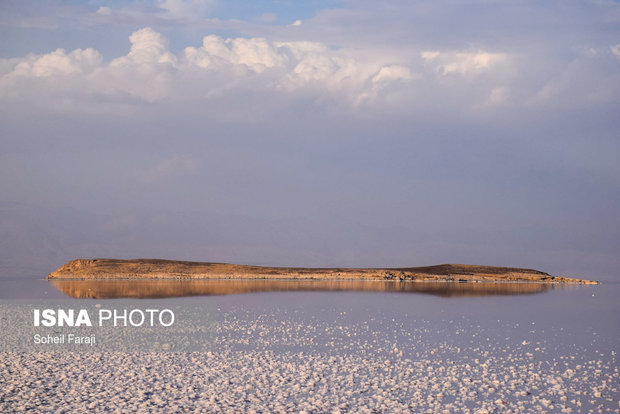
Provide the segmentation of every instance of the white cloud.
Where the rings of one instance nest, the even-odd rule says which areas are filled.
[[[57,75],[67,75],[86,74],[91,72],[102,65],[103,59],[100,53],[93,49],[89,48],[84,50],[80,49],[76,49],[68,54],[62,49],[58,49],[48,54],[39,56],[31,55],[18,62],[14,67],[10,75],[15,76],[49,77]]]
[[[160,64],[172,66],[176,66],[176,57],[168,51],[167,42],[159,33],[147,27],[139,30],[131,34],[129,38],[131,45],[130,52],[125,56],[115,59],[110,63],[110,67],[119,67],[124,66],[133,67],[146,66],[153,69]]]
[[[169,51],[166,39],[159,33],[147,27],[132,33],[130,37],[131,48],[127,55],[105,62],[100,53],[92,49],[78,49],[67,54],[62,48],[46,55],[31,55],[21,59],[5,59],[0,62],[4,75],[0,76],[0,90],[23,101],[37,97],[37,105],[45,105],[44,97],[45,93],[64,99],[66,104],[78,110],[85,110],[90,104],[96,106],[118,102],[125,106],[133,101],[154,102],[167,100],[176,101],[225,95],[228,89],[245,89],[274,94],[292,94],[301,89],[317,96],[322,94],[345,105],[355,105],[363,101],[367,103],[380,96],[381,88],[393,82],[406,82],[412,79],[409,68],[375,56],[371,51],[357,51],[329,48],[321,43],[300,41],[290,42],[273,42],[263,38],[223,38],[213,35],[205,36],[200,47],[186,47],[178,57]],[[46,77],[50,80],[44,91],[34,89],[44,86],[27,82],[30,77]],[[51,79],[60,75],[70,75],[71,79]]]
[[[533,103],[560,99],[564,102],[585,102],[567,98],[571,93],[571,79],[580,79],[582,85],[592,85],[592,89],[580,93],[595,103],[614,99],[615,89],[604,86],[614,78],[608,74],[617,63],[615,45],[607,54],[581,55],[579,63],[563,71],[555,70],[548,79],[527,78],[536,75],[536,62],[524,54],[490,52],[484,49],[450,50],[410,49],[399,54],[371,47],[333,48],[319,42],[303,41],[275,41],[267,37],[224,38],[214,35],[204,36],[201,46],[188,46],[176,55],[170,51],[166,39],[159,33],[148,27],[136,31],[129,36],[130,52],[107,62],[95,49],[77,49],[71,52],[59,49],[47,54],[0,60],[0,107],[15,109],[103,113],[107,111],[128,115],[154,103],[161,103],[217,116],[223,111],[233,118],[248,119],[247,108],[257,107],[253,114],[277,113],[279,106],[288,106],[292,100],[304,100],[326,107],[370,113],[359,109],[397,113],[431,107],[444,108],[448,105],[455,110],[480,110],[508,103],[528,107]],[[599,71],[596,83],[587,74]]]
[[[500,107],[507,104],[510,100],[511,96],[511,92],[509,87],[505,86],[499,86],[492,88],[484,100],[479,105],[474,105],[473,109],[478,111],[487,109],[492,108]]]
[[[112,11],[110,7],[104,6],[100,6],[96,12],[96,14],[104,16],[108,16],[112,14]]]
[[[510,89],[505,86],[499,86],[492,89],[489,95],[487,102],[488,105],[496,105],[501,104],[507,101],[510,95]]]
[[[412,75],[410,69],[406,67],[398,65],[393,65],[391,66],[386,66],[382,67],[378,73],[372,78],[373,82],[383,82],[397,80],[401,80],[406,81],[412,79]]]
[[[436,51],[424,51],[421,53],[421,57],[425,60],[427,61],[431,61],[438,57],[441,53],[442,52]]]
[[[311,83],[315,85],[319,83],[333,91],[353,86],[361,87],[374,76],[383,80],[394,79],[408,80],[407,69],[401,66],[382,66],[380,62],[368,63],[341,50],[332,50],[318,42],[271,42],[262,38],[234,38],[224,39],[214,35],[204,37],[201,48],[189,47],[184,50],[185,61],[187,65],[216,70],[240,65],[255,73],[260,73],[271,69],[274,76],[272,84],[290,91]]]
[[[468,51],[446,52],[432,51],[423,51],[420,55],[424,61],[434,66],[436,70],[445,75],[454,73],[463,75],[467,74],[476,73],[491,69],[507,60],[507,55],[503,53],[492,53],[484,51],[476,51],[474,52]]]
[[[281,67],[285,66],[287,60],[287,56],[279,52],[275,46],[264,39],[258,38],[251,38],[223,39],[214,35],[204,37],[202,47],[198,48],[192,47],[187,47],[184,51],[185,58],[190,65],[194,65],[203,68],[215,67],[220,67],[232,65],[245,65],[256,72],[261,72],[265,69],[277,66]]]

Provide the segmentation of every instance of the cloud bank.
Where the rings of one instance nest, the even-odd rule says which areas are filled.
[[[343,50],[333,50],[318,42],[275,42],[262,38],[224,38],[214,35],[205,36],[200,47],[188,46],[178,56],[170,52],[165,37],[148,27],[135,31],[129,38],[131,45],[129,53],[106,62],[98,51],[91,48],[74,50],[70,52],[60,49],[41,55],[29,55],[23,58],[3,60],[0,65],[3,69],[0,81],[0,89],[6,98],[2,102],[21,101],[25,104],[47,105],[58,110],[58,100],[64,101],[68,110],[78,110],[113,102],[125,105],[133,102],[150,103],[166,100],[179,100],[204,99],[233,90],[245,89],[286,95],[302,90],[316,89],[317,95],[324,95],[349,105],[356,105],[380,95],[382,89],[391,84],[408,82],[413,77],[410,68],[393,62],[375,60],[367,54]]]
[[[217,112],[225,108],[232,113],[243,107],[242,100],[255,98],[256,102],[270,102],[270,111],[275,113],[293,101],[313,102],[360,114],[374,112],[400,114],[435,106],[451,107],[458,111],[474,113],[508,105],[517,108],[541,106],[566,105],[575,91],[574,85],[587,85],[586,99],[572,100],[576,106],[585,103],[616,103],[620,84],[618,72],[617,44],[604,49],[578,52],[570,61],[558,64],[559,69],[549,75],[535,57],[516,52],[475,49],[454,50],[404,49],[402,53],[383,53],[375,47],[335,48],[316,41],[277,41],[261,37],[224,38],[213,34],[205,36],[200,46],[187,46],[176,54],[170,51],[167,40],[161,33],[147,27],[134,31],[129,37],[130,49],[126,55],[107,60],[94,48],[76,49],[69,52],[59,48],[49,53],[0,60],[0,105],[12,111],[20,109],[69,112],[124,113],[160,103],[186,104],[193,110],[201,105]]]

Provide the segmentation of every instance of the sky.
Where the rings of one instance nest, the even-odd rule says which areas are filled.
[[[558,275],[620,281],[620,116],[620,3],[613,1],[346,1],[239,1],[201,0],[69,1],[0,1],[0,278],[43,275],[76,257],[148,257],[270,265],[325,266],[407,266],[453,263],[530,267]]]

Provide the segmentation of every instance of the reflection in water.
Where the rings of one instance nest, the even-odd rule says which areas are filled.
[[[280,291],[359,291],[421,293],[448,297],[531,294],[544,292],[555,287],[557,285],[537,283],[434,282],[341,280],[236,280],[51,280],[50,283],[57,289],[73,298],[98,298],[102,299],[125,298],[160,298],[190,296],[205,296]]]

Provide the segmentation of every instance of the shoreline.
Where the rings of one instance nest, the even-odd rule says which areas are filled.
[[[73,277],[51,278],[47,277],[39,280],[48,282],[59,281],[115,281],[124,282],[137,281],[146,282],[193,281],[263,281],[300,282],[298,281],[310,282],[314,281],[321,282],[336,282],[340,281],[347,282],[379,282],[383,283],[387,282],[398,283],[443,283],[466,284],[470,283],[493,284],[561,284],[584,285],[600,284],[602,282],[576,279],[585,283],[573,282],[549,281],[518,279],[511,280],[501,279],[496,280],[490,279],[475,279],[467,280],[445,279],[405,279],[401,280],[397,279],[361,278],[300,278],[284,277],[280,278],[276,277],[271,278],[257,277],[207,277],[201,278],[197,277],[185,278],[179,277],[147,278],[127,277],[129,278],[109,277],[85,278]]]

